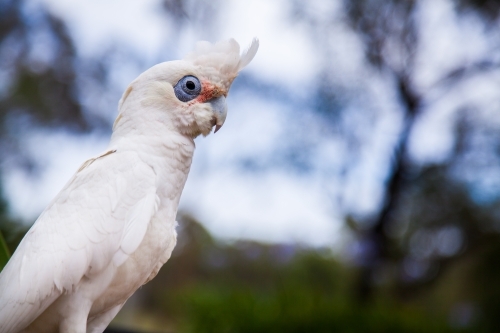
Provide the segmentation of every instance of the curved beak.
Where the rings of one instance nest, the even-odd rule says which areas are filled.
[[[208,101],[210,104],[214,113],[215,121],[215,129],[214,133],[215,133],[221,128],[225,121],[227,114],[227,107],[226,100],[224,96],[219,96]]]

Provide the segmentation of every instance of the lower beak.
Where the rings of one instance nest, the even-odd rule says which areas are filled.
[[[215,133],[221,128],[225,121],[227,114],[227,107],[226,100],[224,96],[219,96],[219,97],[212,99],[208,102],[211,106],[214,113],[215,120],[215,129],[214,133]]]

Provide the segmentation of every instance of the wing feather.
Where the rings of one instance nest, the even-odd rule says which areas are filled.
[[[139,159],[136,153],[110,151],[97,158],[87,161],[40,216],[21,242],[16,251],[0,275],[0,332],[16,331],[25,327],[39,315],[64,292],[73,290],[84,276],[90,277],[98,273],[111,264],[120,265],[135,251],[142,241],[150,221],[157,209],[156,176],[153,170]]]

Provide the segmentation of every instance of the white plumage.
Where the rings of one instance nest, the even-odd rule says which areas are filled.
[[[21,332],[102,332],[135,290],[155,276],[162,265],[168,260],[176,242],[175,221],[179,199],[187,177],[195,147],[193,139],[200,134],[207,136],[215,125],[216,131],[224,122],[227,110],[225,101],[230,85],[240,70],[252,60],[258,48],[258,41],[254,40],[248,50],[240,55],[239,45],[233,40],[212,44],[200,41],[195,51],[183,60],[161,63],[144,72],[128,87],[119,103],[119,114],[114,125],[109,149],[100,156],[86,161],[33,225],[0,275],[0,333]]]

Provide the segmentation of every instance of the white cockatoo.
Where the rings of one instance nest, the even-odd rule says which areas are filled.
[[[104,153],[85,162],[40,216],[28,232],[0,275],[0,332],[58,332],[69,333],[102,332],[132,294],[156,275],[161,267],[169,258],[176,243],[176,215],[179,201],[190,167],[195,146],[194,138],[200,135],[208,135],[214,127],[216,132],[223,124],[227,114],[226,98],[229,89],[238,72],[252,60],[258,50],[258,42],[255,38],[249,48],[240,55],[239,45],[234,39],[217,43],[199,42],[196,49],[182,60],[161,63],[144,72],[128,86],[119,103],[119,113],[114,125],[109,147]]]

